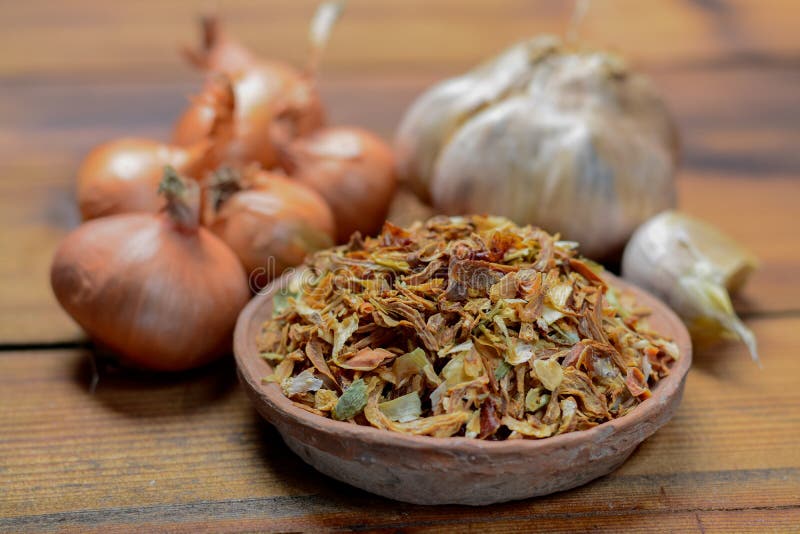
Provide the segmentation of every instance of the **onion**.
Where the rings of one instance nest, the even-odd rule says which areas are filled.
[[[332,209],[336,224],[336,238],[338,242],[346,242],[354,231],[367,235],[374,235],[380,230],[386,218],[397,185],[393,167],[394,161],[391,149],[374,134],[355,127],[331,127],[320,130],[309,136],[295,140],[285,153],[284,165],[292,177],[316,190],[325,199]]]
[[[67,236],[56,253],[51,270],[51,285],[60,304],[97,342],[113,350],[126,362],[153,370],[176,371],[197,367],[229,352],[232,332],[238,313],[247,302],[250,294],[242,267],[233,252],[212,233],[198,225],[198,188],[196,183],[183,181],[172,171],[166,173],[163,189],[167,198],[167,211],[159,214],[140,213],[115,215],[87,222]]]
[[[251,287],[255,289],[275,278],[287,268],[301,264],[308,253],[332,246],[335,230],[333,214],[323,198],[313,190],[284,176],[259,170],[250,170],[244,173],[229,170],[216,173],[211,195],[210,213],[206,218],[206,223],[238,256],[251,278]]]
[[[107,142],[93,149],[84,160],[78,172],[77,198],[83,220],[129,212],[157,212],[164,207],[164,200],[156,193],[166,165],[173,167],[177,172],[195,179],[201,179],[206,171],[217,166],[220,157],[219,152],[230,141],[232,121],[233,94],[229,84],[222,79],[213,79],[207,87],[215,93],[214,116],[206,133],[189,146],[181,147],[141,138],[125,138]]]
[[[236,130],[233,142],[228,145],[226,161],[232,164],[260,163],[265,168],[273,167],[278,161],[277,150],[298,136],[306,135],[324,124],[325,115],[315,84],[316,64],[342,6],[337,3],[327,3],[322,5],[312,21],[311,34],[312,53],[308,73],[302,73],[291,66],[280,62],[259,59],[245,47],[225,33],[215,17],[204,18],[202,22],[203,39],[201,49],[184,51],[190,62],[204,71],[224,74],[230,77],[234,88],[236,104],[235,120]],[[172,141],[181,145],[189,145],[207,136],[214,119],[213,94],[207,98],[194,100],[175,125]]]
[[[199,51],[184,46],[183,53],[187,60],[199,69],[229,72],[233,72],[247,68],[256,63],[257,59],[249,49],[228,35],[222,28],[218,18],[214,16],[203,16],[200,21],[202,42]]]
[[[272,167],[277,163],[277,148],[284,145],[295,136],[309,133],[324,124],[324,112],[315,89],[307,79],[288,65],[263,62],[241,71],[229,73],[235,96],[235,129],[232,141],[227,146],[224,161],[233,164],[256,162],[267,168]],[[172,141],[179,145],[188,146],[207,136],[216,117],[215,112],[218,107],[213,104],[215,96],[213,92],[193,101],[175,125]]]
[[[190,176],[199,176],[205,168],[211,146],[207,141],[186,148],[169,146],[156,141],[138,138],[124,138],[100,145],[91,151],[84,161],[78,173],[78,203],[83,220],[128,212],[158,212],[164,205],[157,193],[158,184],[165,165],[169,165]]]
[[[583,254],[598,259],[615,259],[636,227],[648,218],[675,205],[674,173],[677,162],[677,135],[671,117],[649,81],[626,66],[621,59],[608,53],[573,49],[552,37],[540,37],[515,45],[497,57],[463,75],[441,83],[426,92],[410,107],[395,136],[399,175],[425,200],[431,200],[436,209],[447,214],[490,213],[506,216],[521,224],[533,224],[580,242]]]

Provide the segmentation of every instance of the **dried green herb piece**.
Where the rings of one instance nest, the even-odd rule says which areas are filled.
[[[529,389],[525,398],[525,409],[530,412],[535,412],[546,405],[549,401],[551,396],[540,387]]]
[[[295,299],[298,297],[298,293],[286,290],[288,291],[278,291],[273,298],[273,317],[277,317],[284,313],[291,304],[291,299]]]
[[[508,371],[512,369],[511,365],[505,361],[501,361],[495,371],[494,375],[496,380],[502,379],[508,372]]]
[[[285,355],[280,353],[272,352],[263,352],[259,354],[261,357],[271,363],[278,363],[282,361],[285,357]]]
[[[334,408],[331,413],[333,418],[339,420],[346,420],[356,416],[363,410],[367,403],[367,387],[365,382],[361,379],[356,379],[344,392],[338,400]]]

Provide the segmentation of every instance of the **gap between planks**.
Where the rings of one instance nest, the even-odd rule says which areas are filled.
[[[477,524],[486,524],[519,521],[538,520],[564,520],[586,518],[622,518],[632,516],[648,516],[656,514],[672,515],[698,513],[717,512],[782,511],[800,510],[800,505],[785,505],[781,506],[727,507],[693,508],[661,510],[639,510],[633,509],[612,511],[530,514],[506,517],[486,517],[479,519],[450,519],[400,522],[365,525],[347,525],[340,527],[355,531],[368,531],[384,529],[395,529],[457,525],[466,523]]]
[[[216,501],[202,501],[187,503],[130,507],[89,509],[33,515],[8,517],[0,519],[0,529],[51,525],[72,526],[96,526],[134,521],[139,524],[152,523],[167,523],[178,524],[202,519],[202,511],[206,511],[206,519],[236,519],[258,520],[254,513],[266,520],[308,519],[316,515],[347,513],[334,502],[319,495],[307,495]],[[485,524],[516,521],[555,520],[586,518],[617,518],[664,513],[668,515],[714,512],[780,511],[800,510],[800,505],[778,505],[774,506],[704,507],[689,507],[659,510],[632,508],[628,509],[585,512],[555,512],[500,515],[493,517],[476,518],[470,515],[459,519],[427,519],[416,521],[391,521],[373,524],[349,524],[345,521],[336,527],[357,530],[366,530],[442,526],[475,523]],[[398,502],[399,507],[418,507]],[[432,512],[438,507],[431,507]]]
[[[88,349],[92,348],[92,343],[88,340],[84,341],[64,341],[42,342],[6,343],[0,343],[0,352],[20,352],[33,351],[56,350],[83,349]]]

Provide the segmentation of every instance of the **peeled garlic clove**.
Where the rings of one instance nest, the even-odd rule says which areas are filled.
[[[710,342],[725,338],[738,338],[746,344],[754,360],[759,362],[754,335],[735,314],[729,295],[741,288],[758,263],[755,257],[740,245],[708,224],[677,212],[667,211],[653,218],[636,230],[625,250],[622,265],[622,276],[664,299],[685,322],[696,342]]]

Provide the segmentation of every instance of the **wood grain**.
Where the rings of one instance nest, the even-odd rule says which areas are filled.
[[[45,167],[48,174],[66,179],[73,177],[81,158],[95,145],[120,136],[142,136],[167,140],[172,124],[186,104],[187,96],[199,90],[202,81],[198,75],[181,67],[177,54],[172,54],[179,77],[149,80],[134,76],[120,81],[107,74],[97,74],[92,77],[76,77],[67,73],[45,73],[40,77],[4,76],[0,68],[0,89],[6,98],[0,99],[0,169],[5,175],[22,171],[14,166]],[[682,160],[685,168],[750,177],[765,175],[796,175],[800,169],[800,154],[794,149],[800,141],[800,92],[793,89],[800,84],[800,69],[787,66],[724,65],[712,67],[645,68],[672,110],[682,134]],[[464,70],[447,66],[432,73],[419,73],[415,68],[398,65],[396,71],[390,74],[367,71],[355,73],[330,68],[320,79],[320,88],[332,123],[364,125],[390,140],[406,108],[420,93],[438,81]]]
[[[68,230],[78,223],[71,185],[61,176],[43,174],[39,167],[21,167],[0,184],[0,277],[9,282],[0,284],[0,344],[79,342],[85,338],[77,325],[58,307],[49,285],[49,264],[56,247]],[[748,315],[781,314],[800,310],[800,286],[795,282],[800,266],[800,249],[796,245],[794,204],[800,196],[800,179],[761,177],[754,188],[752,180],[716,174],[685,172],[678,183],[681,204],[685,210],[714,224],[752,249],[763,263],[735,303],[738,310]]]
[[[0,485],[4,490],[0,512],[0,529],[38,529],[60,525],[80,529],[169,524],[187,532],[202,525],[213,530],[305,530],[317,527],[445,527],[460,523],[482,529],[565,528],[591,524],[657,526],[667,520],[671,527],[696,524],[695,514],[710,525],[733,521],[714,514],[730,509],[745,518],[769,518],[778,528],[796,517],[800,500],[800,455],[796,446],[800,424],[800,390],[794,386],[800,365],[794,353],[800,318],[753,320],[751,324],[760,340],[765,367],[760,371],[735,344],[698,354],[688,380],[684,402],[673,421],[643,444],[618,472],[579,489],[544,498],[483,508],[413,506],[381,499],[339,484],[313,471],[288,451],[274,430],[259,419],[236,385],[230,361],[174,379],[103,372],[95,394],[87,392],[90,369],[85,351],[20,352],[0,354]]]
[[[73,202],[73,176],[83,154],[94,144],[126,134],[167,139],[171,122],[202,80],[179,59],[178,45],[196,41],[195,17],[205,5],[185,0],[122,2],[32,0],[3,4],[0,20],[0,532],[261,531],[364,529],[423,531],[571,531],[792,532],[800,522],[800,389],[796,387],[800,330],[800,250],[795,232],[800,185],[800,34],[796,30],[800,4],[794,0],[595,0],[578,32],[584,42],[620,51],[655,80],[682,128],[683,164],[678,183],[682,209],[711,221],[753,249],[763,264],[735,304],[759,338],[765,368],[758,371],[738,344],[720,346],[698,353],[677,418],[644,444],[619,471],[582,488],[550,497],[480,509],[457,507],[423,508],[377,498],[322,477],[289,452],[273,429],[259,419],[239,388],[230,361],[185,375],[156,377],[102,369],[96,393],[90,393],[91,364],[80,330],[56,305],[48,285],[49,262],[58,241],[78,222]],[[406,106],[431,83],[460,72],[518,39],[542,32],[564,33],[574,3],[551,0],[352,0],[324,57],[320,86],[333,122],[364,125],[389,139]],[[260,53],[300,65],[306,60],[306,30],[316,0],[227,0],[219,6],[229,28]]]
[[[400,65],[412,65],[418,69],[436,69],[444,65],[462,68],[514,41],[542,32],[563,34],[569,23],[574,3],[549,0],[441,0],[434,2],[423,0],[352,0],[326,55],[326,64],[333,69],[392,72]],[[171,75],[175,56],[166,53],[179,44],[196,40],[194,22],[199,10],[209,6],[190,1],[105,3],[94,0],[74,0],[68,3],[33,0],[9,8],[0,22],[0,65],[3,71],[26,76],[60,72],[75,74],[103,71],[126,77],[139,70]],[[593,43],[622,50],[644,63],[690,63],[759,57],[797,59],[800,46],[794,24],[800,14],[800,6],[792,0],[753,1],[749,0],[694,1],[677,0],[609,0],[592,2],[579,29],[579,36]],[[218,5],[233,31],[259,52],[298,63],[305,61],[307,26],[317,1],[311,0],[249,2],[245,0],[229,0]]]
[[[10,99],[0,99],[0,251],[0,276],[14,283],[0,284],[0,343],[53,343],[78,341],[83,337],[74,323],[57,309],[48,284],[49,259],[63,235],[79,221],[74,204],[74,175],[83,155],[95,144],[127,134],[163,138],[193,86],[188,73],[186,82],[164,84],[80,82],[56,75],[47,82],[23,80],[6,88]],[[704,218],[746,243],[764,262],[736,306],[742,311],[758,313],[781,313],[798,308],[800,289],[793,281],[800,266],[800,251],[793,243],[794,202],[800,193],[800,152],[793,149],[800,137],[800,94],[793,89],[800,81],[800,70],[737,68],[729,69],[660,71],[655,74],[683,129],[685,163],[679,177],[681,207]],[[337,74],[323,84],[323,95],[331,113],[332,122],[364,125],[388,138],[413,97],[438,78],[432,75],[382,76]],[[714,98],[723,91],[727,99]]]

